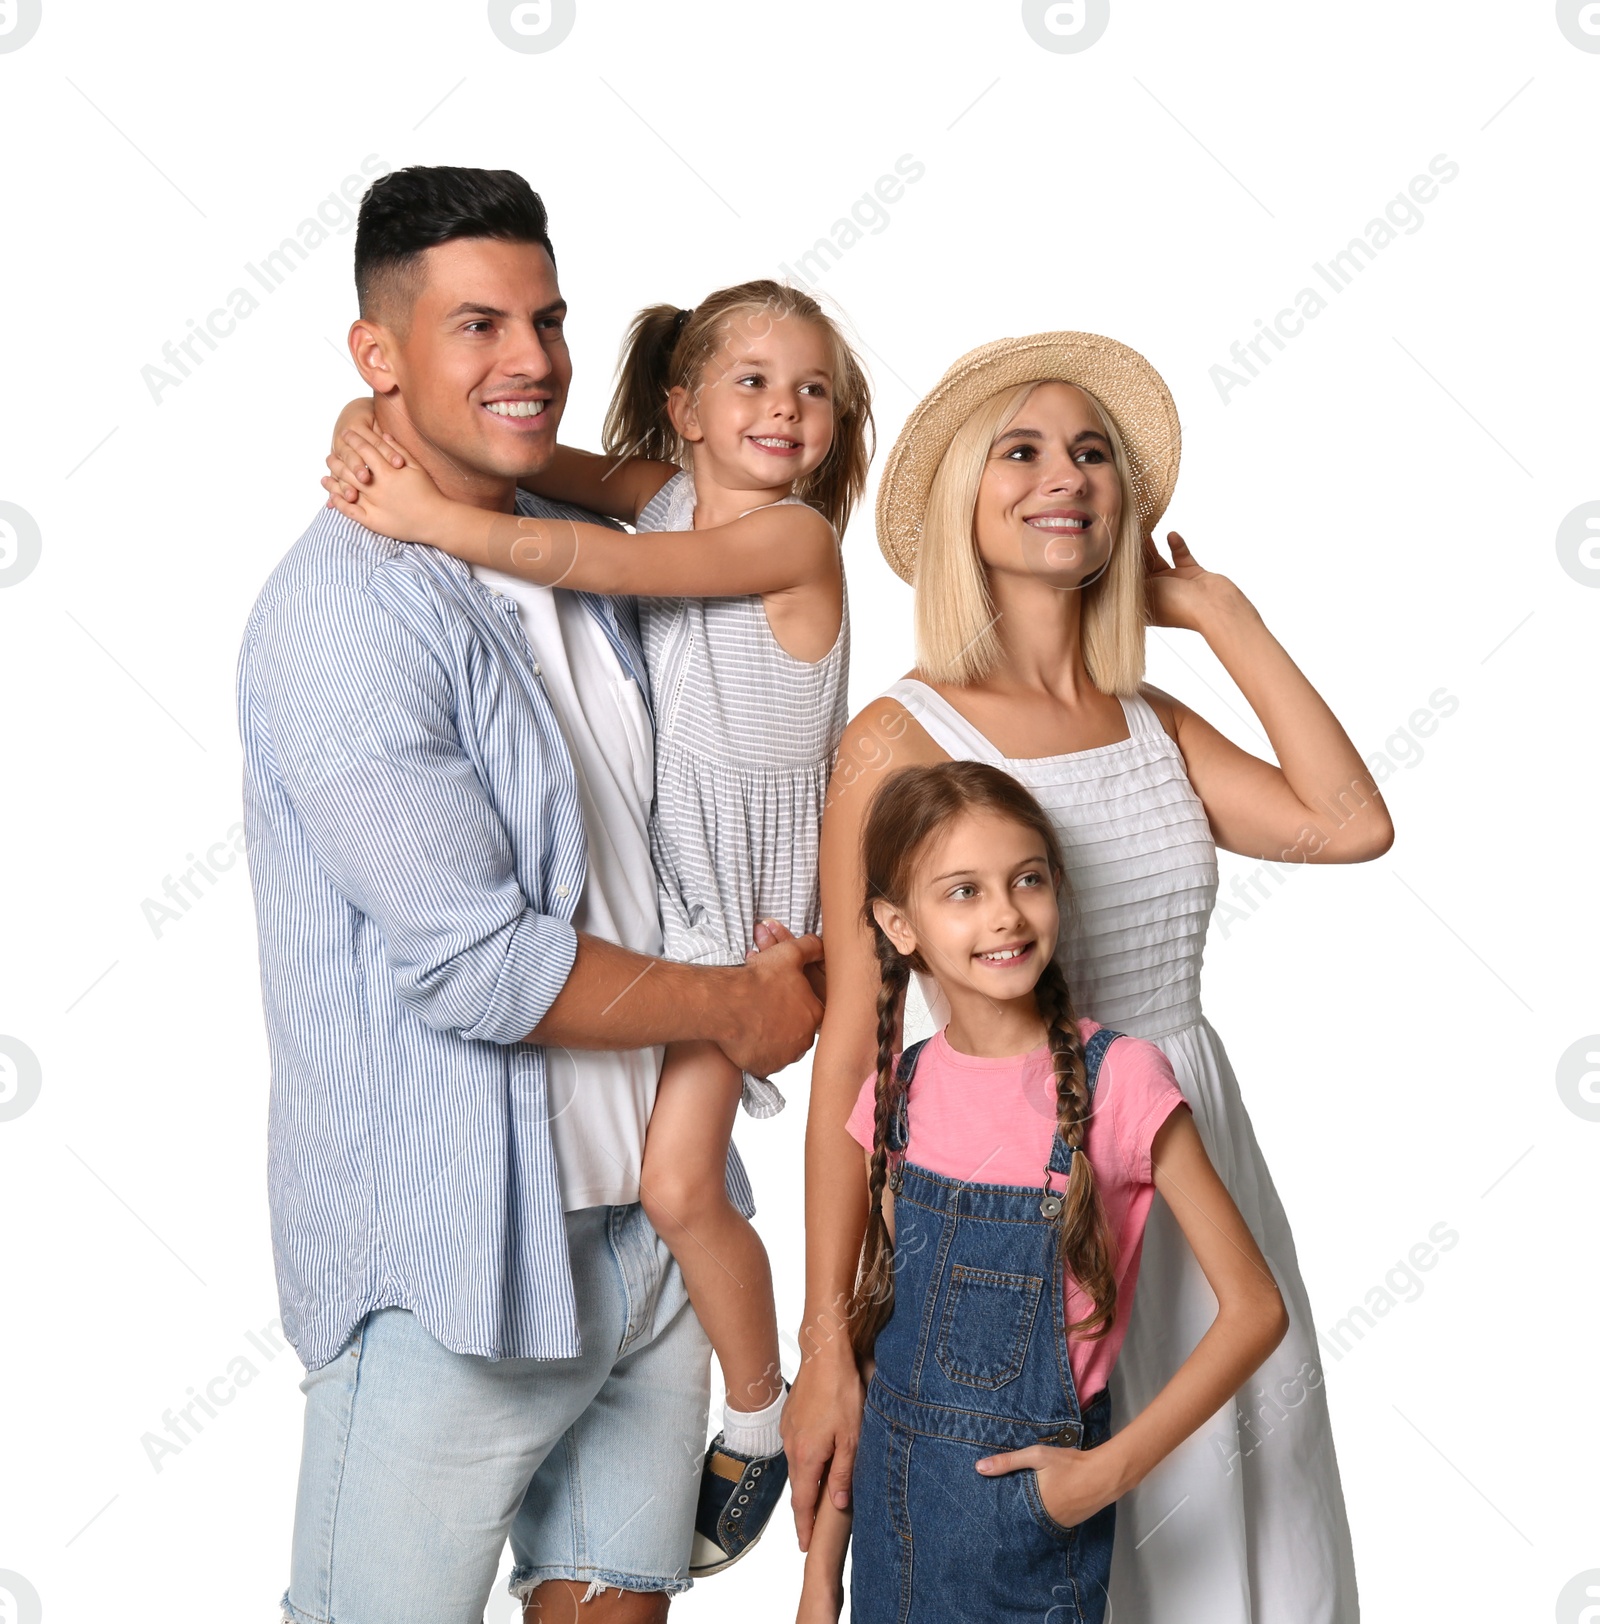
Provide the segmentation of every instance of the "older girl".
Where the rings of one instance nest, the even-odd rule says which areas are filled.
[[[1161,1049],[1074,1014],[1072,992],[1055,958],[1063,868],[1056,832],[1038,802],[1008,774],[986,763],[950,762],[896,772],[875,799],[864,836],[865,912],[880,970],[878,1053],[847,1126],[865,1149],[870,1218],[849,1329],[856,1354],[873,1368],[854,1482],[852,1617],[856,1624],[938,1624],[953,1618],[1099,1624],[1105,1619],[1116,1501],[1232,1393],[1270,1351],[1287,1325],[1283,1305],[1254,1241],[1209,1160]],[[1218,1302],[1214,1319],[1197,1348],[1149,1407],[1113,1428],[1106,1385],[1126,1329],[1147,1215],[1157,1189],[1167,1199]],[[808,1556],[800,1624],[831,1624],[837,1617],[846,1519],[827,1504]],[[897,1054],[894,1019],[913,968],[930,975],[951,1013],[943,1031]]]
[[[1392,842],[1391,823],[1368,771],[1338,721],[1232,581],[1203,569],[1176,534],[1168,564],[1150,538],[1176,483],[1180,432],[1170,396],[1152,367],[1127,347],[1091,334],[1053,333],[991,343],[959,360],[913,413],[888,460],[878,496],[879,540],[893,567],[916,586],[917,670],[860,713],[845,732],[823,839],[822,898],[831,995],[814,1066],[808,1132],[806,1353],[784,1420],[802,1540],[825,1472],[834,1504],[846,1503],[863,1394],[853,1358],[835,1326],[850,1295],[867,1213],[857,1147],[843,1127],[875,1048],[877,974],[869,932],[852,916],[861,885],[859,833],[887,767],[968,758],[998,765],[1032,789],[1057,827],[1078,912],[1058,951],[1070,986],[1101,1021],[1157,1044],[1169,1058],[1209,1153],[1267,1259],[1289,1309],[1290,1331],[1237,1405],[1226,1405],[1122,1501],[1111,1597],[1119,1618],[1207,1624],[1346,1624],[1358,1617],[1353,1562],[1311,1316],[1289,1228],[1220,1040],[1200,1010],[1199,969],[1217,882],[1215,847],[1279,862],[1361,862],[1379,856]],[[1143,1410],[1194,1347],[1214,1314],[1213,1293],[1161,1202],[1148,1225],[1142,1283],[1111,1393],[1123,1414]],[[1142,684],[1146,622],[1203,635],[1260,720],[1278,764],[1242,751],[1180,701]]]

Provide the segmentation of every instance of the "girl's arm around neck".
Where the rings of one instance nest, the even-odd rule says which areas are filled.
[[[496,569],[536,584],[614,595],[657,597],[724,597],[777,594],[823,584],[837,590],[843,569],[832,528],[817,511],[795,503],[762,507],[727,524],[695,531],[633,534],[604,526],[493,511],[450,500],[390,437],[378,445],[353,430],[344,437],[355,461],[366,459],[368,482],[353,485],[338,457],[328,459],[333,477],[323,481],[334,507],[366,527],[396,540],[431,545],[474,566]]]
[[[679,470],[672,464],[640,458],[606,456],[558,445],[547,467],[517,481],[520,487],[547,499],[569,503],[632,525],[649,502]]]
[[[609,457],[557,444],[548,467],[518,480],[519,487],[548,499],[568,503],[632,525],[646,504],[678,471],[674,464],[630,457]],[[372,441],[379,438],[372,395],[355,398],[341,410],[333,433],[332,450],[336,458],[350,429]]]

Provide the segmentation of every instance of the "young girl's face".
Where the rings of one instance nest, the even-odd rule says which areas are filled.
[[[1042,841],[1033,831],[1000,813],[974,811],[959,818],[930,842],[916,864],[911,889],[903,910],[881,900],[873,908],[880,924],[901,954],[919,952],[954,1007],[967,997],[1002,1004],[1029,996],[1055,951],[1059,929],[1059,909],[1055,882]]]
[[[1110,556],[1122,514],[1122,493],[1110,446],[1095,409],[1084,393],[1071,385],[1052,383],[1037,386],[988,452],[975,507],[974,530],[980,559],[992,569],[1029,574],[1062,588],[1075,588],[1098,574]]]
[[[833,352],[828,334],[814,322],[790,315],[760,310],[732,314],[693,392],[679,388],[669,395],[669,410],[680,434],[711,462],[714,475],[731,489],[767,490],[794,482],[820,466],[832,444],[835,426]]]

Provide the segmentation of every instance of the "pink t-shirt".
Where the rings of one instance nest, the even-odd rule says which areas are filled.
[[[909,1162],[945,1177],[985,1184],[1042,1186],[1056,1124],[1055,1085],[1047,1046],[1021,1056],[991,1059],[957,1053],[940,1030],[923,1048],[909,1091]],[[1069,1356],[1080,1402],[1087,1402],[1106,1385],[1124,1338],[1141,1256],[1144,1229],[1154,1191],[1150,1150],[1155,1136],[1175,1107],[1186,1105],[1166,1055],[1153,1043],[1124,1035],[1113,1041],[1101,1062],[1084,1149],[1096,1174],[1115,1248],[1119,1309],[1111,1330],[1099,1341],[1069,1341]],[[866,1079],[847,1124],[848,1132],[868,1150],[872,1147],[876,1078]],[[1067,1276],[1068,1322],[1084,1318],[1091,1304]],[[1081,1018],[1079,1032],[1086,1043],[1101,1023]],[[1052,1187],[1064,1188],[1061,1175],[1054,1175]]]

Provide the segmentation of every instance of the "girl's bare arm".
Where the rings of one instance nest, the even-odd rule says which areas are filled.
[[[450,500],[387,436],[381,441],[350,428],[340,452],[327,460],[331,475],[323,482],[335,507],[368,528],[399,540],[432,545],[470,564],[496,569],[537,584],[610,594],[656,597],[714,597],[776,594],[840,579],[841,569],[834,533],[823,516],[806,506],[789,504],[766,506],[724,525],[694,531],[633,534],[603,526],[495,512]],[[351,466],[365,466],[371,477],[358,485],[351,479]]]
[[[1176,1107],[1157,1134],[1152,1149],[1155,1187],[1171,1207],[1219,1303],[1215,1320],[1187,1359],[1146,1408],[1102,1445],[1089,1451],[1039,1445],[986,1458],[977,1465],[985,1474],[1035,1468],[1046,1509],[1062,1525],[1073,1526],[1129,1491],[1236,1393],[1284,1336],[1289,1321],[1274,1279],[1249,1229],[1208,1158],[1188,1108]]]
[[[519,480],[520,486],[542,497],[568,503],[632,524],[649,501],[678,471],[672,464],[637,458],[615,458],[558,445],[549,464],[537,473]]]
[[[558,445],[547,468],[518,482],[523,488],[552,500],[565,502],[629,523],[635,522],[640,511],[678,470],[671,464],[636,458],[612,458]],[[344,435],[352,429],[374,444],[379,439],[372,395],[355,398],[342,408],[335,426],[331,449],[336,457],[346,445]],[[349,472],[344,477],[348,483],[365,484],[371,481],[345,458]],[[403,466],[403,456],[396,452],[386,456],[390,466]]]
[[[842,1510],[825,1498],[818,1510],[815,1528],[806,1556],[796,1624],[837,1624],[843,1605],[843,1574],[851,1533],[852,1517],[849,1510]]]
[[[1284,1337],[1289,1320],[1274,1278],[1237,1206],[1208,1158],[1189,1109],[1177,1108],[1158,1133],[1152,1148],[1155,1187],[1173,1212],[1219,1303],[1216,1318],[1192,1353],[1149,1405],[1111,1440],[1122,1460],[1125,1493],[1236,1393]]]

